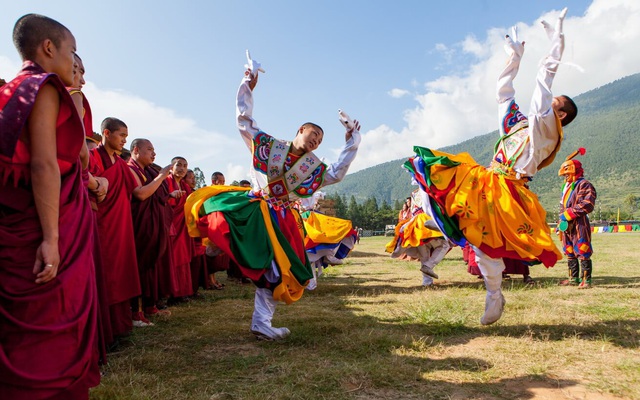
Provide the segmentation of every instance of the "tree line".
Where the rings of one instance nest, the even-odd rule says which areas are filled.
[[[397,224],[397,217],[398,213],[401,208],[400,200],[396,200],[393,207],[384,200],[380,206],[375,197],[371,197],[360,203],[357,202],[355,196],[352,195],[348,201],[345,195],[334,194],[326,196],[326,200],[332,200],[334,205],[336,217],[351,220],[353,226],[365,229],[365,230],[384,231],[385,225]]]

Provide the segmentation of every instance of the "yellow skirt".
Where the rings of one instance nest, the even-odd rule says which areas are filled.
[[[546,220],[546,213],[540,204],[536,195],[527,188],[522,180],[517,180],[479,165],[467,154],[453,155],[416,147],[417,156],[409,161],[415,170],[410,170],[430,197],[431,203],[440,209],[435,213],[439,219],[447,220],[445,225],[438,221],[440,226],[448,225],[457,227],[467,241],[493,258],[505,257],[519,259],[534,263],[541,262],[548,266],[553,265],[563,257],[552,240]]]

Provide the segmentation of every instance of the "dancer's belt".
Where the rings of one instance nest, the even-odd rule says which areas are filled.
[[[268,202],[270,206],[274,207],[290,209],[295,207],[294,206],[298,203],[295,201],[291,201],[286,198],[279,198],[266,195],[262,197]]]
[[[493,160],[489,166],[488,170],[496,174],[501,175],[510,180],[518,180],[529,181],[529,178],[518,173],[511,167]]]

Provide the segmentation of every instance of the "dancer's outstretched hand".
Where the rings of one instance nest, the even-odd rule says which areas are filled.
[[[541,22],[549,39],[553,41],[563,34],[563,21],[566,15],[568,9],[565,7],[561,12],[556,23],[556,26],[551,26],[551,24],[544,20]]]
[[[265,72],[260,63],[252,59],[249,50],[246,50],[247,64],[245,64],[245,68],[250,71],[252,76],[256,76],[257,78],[258,72],[266,73]]]
[[[354,131],[355,132],[359,132],[360,128],[360,124],[358,120],[353,120],[353,124],[354,124],[353,128],[347,130],[345,134],[345,141],[346,141],[350,140],[353,136]]]
[[[245,76],[250,78],[250,80],[248,82],[249,87],[251,91],[253,91],[258,81],[258,74],[253,75],[250,69],[247,69],[245,72]]]
[[[518,57],[522,57],[524,50],[524,40],[522,43],[518,39],[517,28],[515,25],[512,29],[512,35],[505,35],[505,50],[509,56],[514,55]]]
[[[552,46],[550,56],[554,59],[558,61],[561,59],[564,49],[564,44],[563,21],[567,12],[567,8],[563,8],[554,27],[546,21],[542,21],[543,26],[547,35],[552,42]]]

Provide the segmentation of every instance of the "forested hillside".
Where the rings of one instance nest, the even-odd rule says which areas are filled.
[[[584,165],[586,178],[592,181],[598,192],[599,207],[596,212],[611,212],[619,207],[624,209],[630,195],[640,197],[640,166],[638,162],[640,147],[640,74],[634,74],[573,98],[579,107],[579,117],[565,129],[565,140],[555,162],[536,175],[530,186],[538,195],[547,211],[555,211],[559,200],[562,181],[556,174],[565,157],[579,147],[585,147],[588,153],[578,158]],[[414,188],[410,184],[410,176],[401,167],[405,159],[400,159],[372,167],[347,176],[343,182],[326,188],[327,193],[340,195],[349,199],[352,195],[359,203],[373,197],[380,203],[386,202],[392,205],[398,200],[405,198]],[[481,164],[487,165],[491,161],[497,130],[488,134],[476,137],[461,143],[440,149],[448,153],[468,152]],[[407,155],[411,154],[408,148]]]

